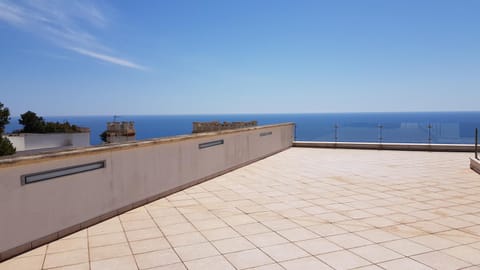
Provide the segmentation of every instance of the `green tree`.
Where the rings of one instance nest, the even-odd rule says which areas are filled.
[[[8,138],[2,136],[5,130],[5,126],[9,123],[10,117],[10,113],[8,108],[4,107],[4,106],[0,101],[0,156],[9,155],[13,155],[16,151],[16,150],[12,143],[10,142]]]
[[[25,113],[20,115],[19,123],[24,126],[22,132],[29,133],[44,133],[45,131],[45,122],[42,117],[38,117],[35,112],[28,111]]]
[[[10,121],[10,113],[8,108],[6,107],[0,102],[0,135],[4,133],[5,127]]]
[[[58,122],[46,122],[43,118],[39,116],[35,113],[30,111],[25,112],[27,113],[22,114],[20,120],[19,118],[19,123],[25,127],[19,132],[30,133],[67,133],[80,132],[82,129],[75,125],[71,125],[68,121],[62,123]]]
[[[10,141],[5,137],[1,137],[0,135],[0,156],[11,155],[15,153],[16,151],[16,149]]]

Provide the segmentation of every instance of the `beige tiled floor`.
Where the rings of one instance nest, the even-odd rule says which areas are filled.
[[[9,269],[111,269],[115,270],[130,269],[272,269],[480,269],[480,176],[469,169],[468,153],[439,153],[292,148],[286,151],[136,209],[4,262],[0,264],[0,270]]]

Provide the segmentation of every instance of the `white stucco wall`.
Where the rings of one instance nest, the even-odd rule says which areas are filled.
[[[16,151],[24,151],[25,149],[25,141],[23,136],[3,136],[5,137],[11,142],[16,149]]]
[[[182,136],[151,141],[144,141],[120,145],[94,147],[67,152],[63,152],[34,157],[23,157],[10,160],[0,158],[0,254],[11,249],[102,215],[148,198],[197,181],[288,148],[292,145],[294,128],[292,123],[230,131]],[[71,175],[25,185],[21,185],[21,175],[106,160],[106,167],[102,169]],[[223,144],[199,150],[199,144],[216,140],[225,140]],[[263,132],[272,133],[266,136],[259,136]]]
[[[27,133],[22,133],[18,135],[10,136],[6,136],[12,143],[16,148],[17,151],[31,150],[38,149],[60,147],[68,146],[77,147],[83,147],[90,146],[90,133],[86,132],[82,133],[49,133],[45,134]]]

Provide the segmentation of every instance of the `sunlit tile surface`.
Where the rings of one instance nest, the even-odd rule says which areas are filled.
[[[278,154],[138,208],[1,263],[0,269],[252,269],[472,269],[480,264],[480,176],[469,169],[468,153],[435,153],[423,152],[292,148]]]

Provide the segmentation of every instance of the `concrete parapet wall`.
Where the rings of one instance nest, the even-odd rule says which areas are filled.
[[[71,233],[132,208],[169,194],[283,150],[292,146],[294,128],[293,124],[281,124],[226,131],[181,136],[122,144],[102,146],[38,155],[0,159],[0,261]],[[29,179],[35,179],[33,174],[42,173],[52,176],[62,170],[68,173],[72,168],[101,162],[104,167],[36,182],[28,183]]]
[[[479,174],[480,174],[480,160],[474,158],[470,158],[470,168]]]
[[[8,135],[7,137],[12,143],[16,148],[17,151],[21,151],[38,149],[47,148],[62,147],[66,146],[79,147],[83,147],[90,146],[90,132],[80,132],[76,133],[44,133],[40,134],[34,133],[21,133],[18,135]]]
[[[394,143],[371,143],[349,142],[327,142],[305,141],[296,141],[292,143],[294,147],[307,147],[330,148],[360,149],[387,150],[394,150],[417,151],[432,151],[455,152],[474,152],[474,145],[462,144],[422,144]]]

